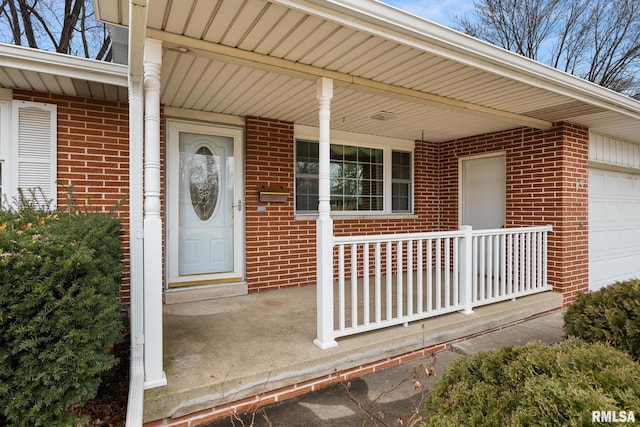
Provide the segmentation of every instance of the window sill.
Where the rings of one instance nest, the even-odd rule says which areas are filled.
[[[332,213],[331,217],[334,221],[351,220],[399,220],[418,219],[419,215],[412,213],[398,213],[388,214],[384,213],[380,214],[347,214],[339,213],[341,214]],[[306,221],[315,220],[318,218],[318,214],[315,213],[311,214],[295,214],[293,218],[297,221]]]

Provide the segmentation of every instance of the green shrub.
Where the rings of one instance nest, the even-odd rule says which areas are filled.
[[[10,424],[25,426],[42,426],[71,425],[76,421],[68,411],[70,406],[80,404],[95,396],[100,380],[100,375],[113,366],[115,359],[109,352],[109,346],[119,340],[122,322],[117,319],[122,306],[118,300],[120,286],[122,253],[119,221],[111,216],[95,213],[80,213],[77,209],[66,212],[44,212],[27,205],[17,212],[0,211],[0,420],[3,415]]]
[[[565,326],[565,333],[569,336],[575,336],[589,342],[608,342],[614,347],[630,354],[635,361],[640,361],[640,279],[623,282],[619,282],[594,292],[578,295],[576,302],[570,306],[564,316]]]
[[[426,406],[429,417],[426,426],[576,426],[591,425],[592,410],[631,411],[640,409],[640,366],[626,354],[601,343],[592,344],[572,338],[552,346],[534,342],[518,347],[505,347],[499,350],[460,358],[446,371],[427,397]]]

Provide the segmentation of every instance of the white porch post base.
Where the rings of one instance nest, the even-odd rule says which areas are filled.
[[[144,255],[144,274],[145,278],[144,285],[144,293],[145,309],[144,313],[145,337],[144,360],[145,374],[144,389],[163,386],[167,384],[167,380],[163,368],[162,360],[163,350],[162,307],[162,268],[158,261],[162,259],[162,221],[158,218],[146,218],[144,222],[144,242],[145,246]]]
[[[317,98],[319,102],[319,204],[318,208],[319,214],[316,224],[317,253],[317,337],[314,342],[319,348],[324,349],[337,346],[334,335],[333,318],[333,221],[330,214],[330,102],[333,95],[333,80],[326,78],[320,78],[317,82]]]
[[[321,349],[325,349],[338,346],[334,336],[333,315],[333,257],[332,244],[333,222],[331,216],[325,216],[317,219],[316,225],[317,247],[317,338],[312,342]]]

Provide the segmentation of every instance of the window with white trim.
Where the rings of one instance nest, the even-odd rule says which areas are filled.
[[[391,146],[374,146],[342,144],[335,143],[330,145],[330,199],[331,209],[334,213],[357,214],[379,214],[412,213],[413,176],[412,169],[412,151],[393,150]],[[318,208],[318,191],[319,143],[313,139],[296,139],[295,180],[295,198],[296,212],[300,214],[316,213]]]
[[[55,104],[50,104],[22,101],[0,102],[0,192],[3,204],[15,205],[19,198],[19,187],[27,197],[33,195],[40,206],[56,207],[56,148],[57,140],[56,123],[57,109]]]

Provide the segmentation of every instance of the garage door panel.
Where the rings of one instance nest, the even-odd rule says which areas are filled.
[[[617,281],[640,277],[640,174],[591,168],[589,172],[589,246],[590,290],[595,290]]]

